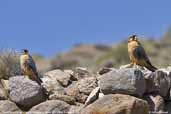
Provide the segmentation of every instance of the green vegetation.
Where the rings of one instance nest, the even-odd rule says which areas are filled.
[[[77,45],[67,52],[59,54],[51,58],[47,59],[42,56],[38,54],[34,54],[33,57],[35,60],[39,74],[43,74],[45,72],[49,70],[56,69],[72,69],[76,67],[86,67],[91,70],[95,71],[109,63],[112,64],[116,68],[122,65],[128,64],[129,63],[129,59],[127,49],[127,41],[123,41],[123,42],[117,44],[109,45],[82,45],[84,44]],[[163,36],[164,37],[156,39],[152,38],[141,38],[140,41],[143,46],[145,49],[152,63],[155,66],[159,68],[164,67],[170,66],[171,64],[171,29],[170,27]],[[10,75],[11,76],[15,75],[20,74],[19,61],[19,54],[17,54],[14,50],[6,49],[1,49],[0,52],[0,78],[8,79]]]

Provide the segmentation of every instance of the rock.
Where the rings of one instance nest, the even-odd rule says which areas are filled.
[[[64,72],[60,70],[52,70],[54,71],[50,71],[46,73],[45,72],[45,77],[47,77],[51,79],[51,80],[55,80],[58,81],[61,85],[65,87],[69,85],[70,84],[70,80],[71,76],[69,73]]]
[[[96,79],[93,77],[87,77],[89,78],[85,78],[80,80],[76,82],[73,82],[70,86],[65,89],[65,90],[67,94],[67,95],[75,97],[78,102],[83,103],[84,103],[88,96],[91,92],[93,89],[97,87]]]
[[[70,76],[70,80],[74,81],[78,81],[78,80],[74,75],[74,71],[70,70],[64,70],[64,72],[70,74],[71,78]]]
[[[51,79],[47,77],[43,77],[45,78],[42,78],[43,84],[42,84],[45,89],[46,89],[49,94],[50,95],[56,93],[64,95],[66,93],[63,86],[60,85],[62,84],[58,84],[60,83],[55,80]]]
[[[158,70],[159,71],[154,72],[146,73],[145,74],[144,78],[145,76],[146,85],[146,89],[145,93],[148,93],[159,92],[161,96],[165,97],[168,93],[170,86],[171,82],[171,78],[167,74],[163,72]]]
[[[90,94],[87,99],[85,103],[85,107],[86,106],[92,103],[99,98],[98,97],[98,96],[100,92],[100,88],[98,87],[96,87]]]
[[[13,113],[22,114],[22,111],[18,108],[16,104],[8,100],[3,100],[1,101],[0,102],[0,113],[3,114],[12,114]]]
[[[113,69],[110,68],[104,67],[97,72],[99,73],[97,74],[102,75],[111,71]]]
[[[7,99],[6,93],[4,89],[0,87],[0,100],[4,100]]]
[[[75,105],[76,100],[74,99],[76,98],[70,97],[72,96],[58,94],[56,93],[57,94],[53,94],[49,96],[49,100],[60,100],[65,102],[71,105]]]
[[[171,91],[170,88],[166,96],[164,97],[163,97],[165,101],[171,101]]]
[[[55,114],[67,114],[70,108],[70,105],[62,101],[56,100],[49,100],[47,101],[42,103],[35,106],[29,110],[30,111],[25,114],[33,114],[37,113],[42,114],[40,113],[44,114],[42,113]]]
[[[150,106],[150,112],[157,112],[162,113],[164,110],[164,100],[160,95],[156,94],[148,94],[150,95],[145,95],[144,98],[148,103]]]
[[[159,70],[164,72],[168,74],[168,76],[171,71],[171,67],[166,67],[168,68],[160,68]]]
[[[71,106],[70,110],[69,110],[68,114],[79,114],[79,113],[83,106]]]
[[[94,77],[88,77],[90,78],[85,78],[79,81],[78,81],[77,85],[79,90],[79,92],[83,93],[87,95],[89,95],[93,89],[97,87],[97,85],[96,81],[97,81]]]
[[[149,110],[149,107],[147,102],[143,100],[127,95],[116,94],[106,95],[103,97],[99,99],[93,103],[87,106],[86,108],[82,109],[80,114],[148,114]]]
[[[75,97],[75,95],[76,97],[78,93],[79,95],[79,90],[77,84],[79,82],[75,81],[73,82],[72,83],[72,84],[66,88],[65,89],[67,95]]]
[[[120,69],[131,68],[134,66],[131,64],[126,64],[128,65],[124,65],[120,66]]]
[[[35,82],[23,76],[17,76],[15,77],[11,77],[9,80],[9,85],[10,93],[9,95],[11,100],[18,104],[22,108],[26,110],[46,100],[46,95],[45,95],[42,87],[40,86]]]
[[[74,77],[78,80],[88,77],[91,77],[92,76],[90,72],[86,69],[88,68],[79,67],[76,67],[74,71]]]
[[[74,71],[72,70],[64,70],[64,72],[70,74],[70,75],[74,75]]]
[[[9,95],[8,96],[9,87],[8,80],[1,79],[0,82],[0,100],[7,100]]]
[[[0,100],[4,100],[8,98],[7,97],[6,92],[2,86],[1,82],[0,84]]]
[[[99,86],[102,92],[102,93],[107,94],[113,94],[118,93],[132,95],[138,96],[142,96],[145,90],[145,81],[143,75],[143,74],[140,70],[136,70],[131,68],[126,68],[128,69],[122,69],[114,70],[110,72],[103,75],[102,76],[99,81]]]
[[[171,102],[166,102],[165,105],[164,113],[167,114],[171,114]]]
[[[103,93],[99,93],[99,98],[101,98],[105,96]]]

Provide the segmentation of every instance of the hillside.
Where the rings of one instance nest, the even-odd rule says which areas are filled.
[[[50,60],[51,65],[51,69],[62,68],[73,68],[77,66],[88,67],[89,69],[96,70],[100,67],[106,65],[113,64],[114,67],[118,67],[122,65],[127,64],[129,63],[129,59],[127,49],[127,41],[126,41],[119,42],[121,43],[110,45],[78,45],[74,47],[69,51],[64,53],[62,53],[54,57]],[[167,31],[163,37],[159,38],[141,38],[140,41],[145,49],[152,63],[157,67],[165,67],[169,65],[171,65],[171,61],[170,63],[171,57],[170,53],[171,51],[171,34],[170,30],[168,31]]]
[[[49,58],[45,58],[41,55],[37,54],[34,54],[33,56],[35,60],[39,73],[42,74],[50,70],[57,69],[72,69],[76,67],[85,67],[94,72],[97,72],[98,69],[106,65],[111,66],[117,68],[122,65],[127,64],[129,63],[129,59],[127,49],[127,42],[126,40],[117,44],[113,43],[112,45],[96,44],[92,45],[84,44],[75,45],[73,48],[66,52],[61,53]],[[155,66],[159,68],[169,66],[171,65],[171,35],[171,31],[169,28],[161,38],[140,38],[140,41],[145,49],[152,63]],[[15,52],[14,50],[4,49],[0,51],[0,66],[1,64],[0,74],[5,76],[6,77],[10,76],[11,75],[19,74],[19,53]]]

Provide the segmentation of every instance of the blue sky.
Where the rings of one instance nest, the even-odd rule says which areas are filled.
[[[39,53],[48,56],[54,55],[55,53],[62,52],[71,48],[74,44],[81,43],[101,43],[108,44],[117,42],[127,38],[130,34],[138,34],[139,36],[154,37],[161,37],[171,23],[171,0],[106,0],[0,0],[0,48],[13,48],[19,51],[23,48],[27,48],[33,53]]]

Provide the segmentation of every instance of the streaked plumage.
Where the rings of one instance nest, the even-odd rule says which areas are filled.
[[[20,57],[20,64],[23,75],[27,75],[31,80],[35,81],[40,85],[41,85],[41,81],[42,82],[38,75],[35,63],[32,57],[29,55],[28,50],[24,49],[22,52],[21,56]]]
[[[145,67],[151,71],[153,72],[158,69],[152,65],[147,55],[146,54],[145,50],[144,49],[138,40],[136,36],[137,35],[132,35],[134,36],[129,37],[128,44],[128,51],[130,59],[131,64],[135,64]]]

